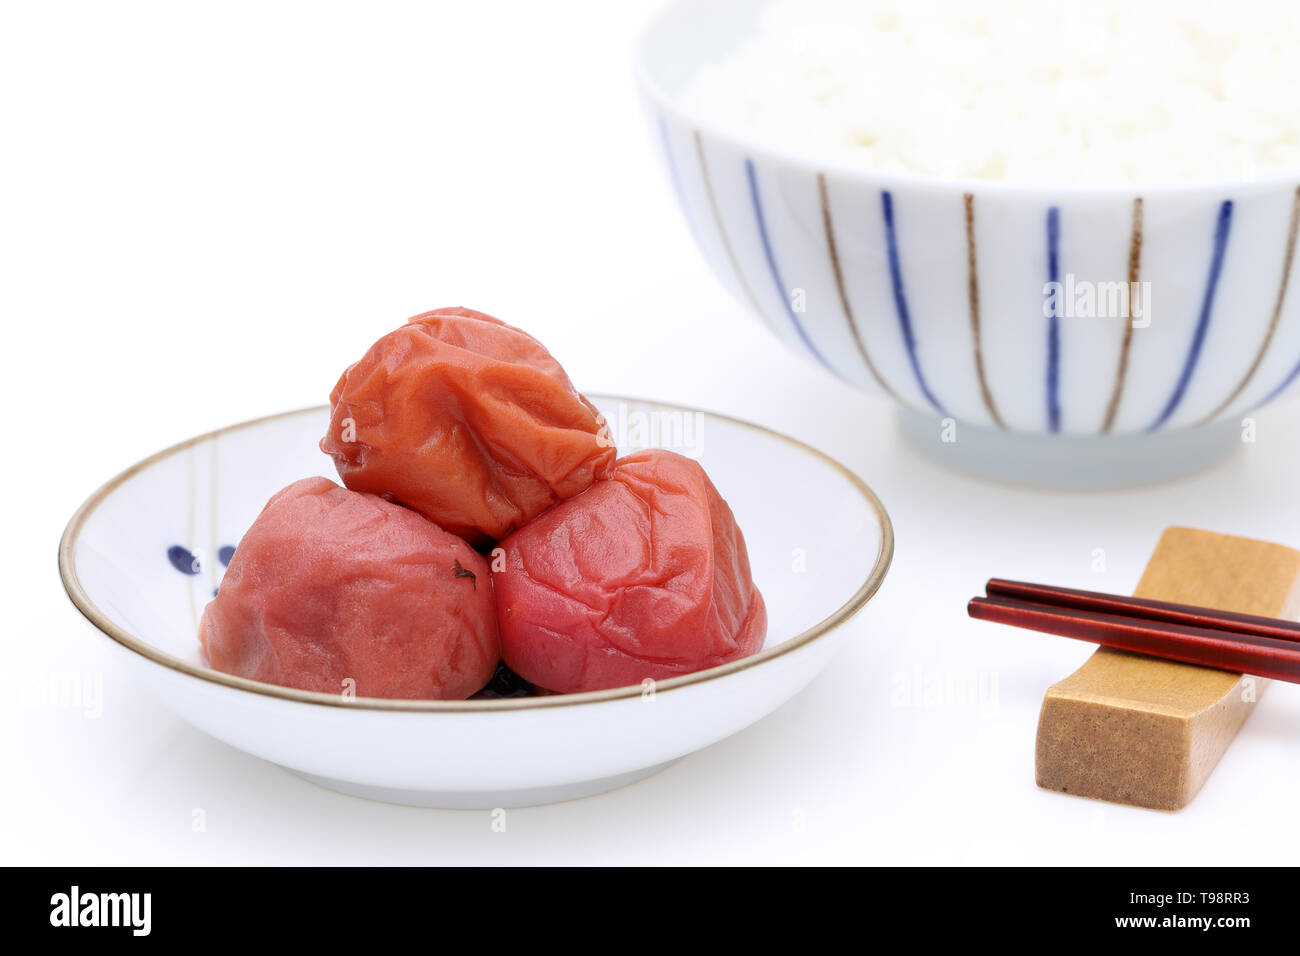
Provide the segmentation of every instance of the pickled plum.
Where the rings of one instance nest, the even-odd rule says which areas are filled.
[[[697,461],[658,449],[619,459],[600,413],[576,390],[552,355],[532,337],[484,313],[455,308],[424,313],[378,341],[340,377],[331,395],[331,420],[319,447],[332,457],[346,488],[320,477],[295,482],[272,498],[239,544],[217,595],[201,616],[200,644],[212,668],[242,677],[315,691],[408,699],[491,699],[599,690],[687,674],[745,657],[762,648],[768,623],[765,604],[752,579],[745,540],[729,508]],[[488,563],[481,554],[499,542]]]
[[[347,488],[392,497],[479,548],[504,537],[556,503],[574,496],[608,473],[617,455],[598,412],[574,387],[552,355],[534,338],[488,315],[459,307],[423,313],[384,337],[342,375],[331,395],[332,419],[320,448],[332,457]]]
[[[504,658],[509,667],[529,682],[556,692],[577,692],[622,686],[689,673],[747,656],[762,647],[766,630],[766,606],[752,579],[744,538],[730,510],[698,463],[668,451],[650,450],[619,459],[609,478],[597,482],[579,495],[557,505],[506,538],[493,558],[494,588]]]
[[[239,543],[218,592],[203,613],[199,640],[212,667],[245,678],[326,693],[342,693],[351,686],[357,696],[421,699],[465,699],[481,689],[492,677],[501,658],[489,570],[484,559],[461,538],[444,531],[417,513],[375,496],[347,490],[322,477],[297,481],[274,496]]]

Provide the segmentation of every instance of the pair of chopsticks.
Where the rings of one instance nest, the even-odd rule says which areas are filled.
[[[967,606],[971,617],[1086,641],[1110,647],[1223,670],[1300,683],[1300,623],[1160,601],[991,578],[986,585],[986,597],[974,597]]]

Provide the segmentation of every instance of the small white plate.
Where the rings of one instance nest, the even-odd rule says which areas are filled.
[[[732,507],[747,540],[755,578],[767,602],[770,629],[763,650],[747,659],[658,683],[574,695],[446,702],[348,698],[251,681],[212,670],[202,662],[196,637],[198,617],[217,586],[232,550],[272,493],[298,478],[319,474],[336,477],[316,445],[327,423],[327,408],[307,409],[240,424],[189,440],[142,461],[102,487],[74,515],[60,544],[60,569],[66,590],[80,612],[113,641],[143,685],[181,718],[216,738],[342,792],[391,802],[453,808],[509,807],[558,801],[597,793],[647,776],[672,760],[723,739],[770,713],[811,681],[854,625],[851,620],[880,586],[893,554],[893,528],[880,502],[863,482],[840,464],[801,442],[749,423],[681,407],[629,399],[592,397],[610,421],[621,455],[644,446],[665,446],[698,459]]]

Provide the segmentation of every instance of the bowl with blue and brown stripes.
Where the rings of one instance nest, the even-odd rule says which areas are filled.
[[[790,348],[845,381],[897,403],[905,435],[930,456],[980,474],[1055,485],[1100,486],[1163,479],[1211,463],[1251,436],[1253,410],[1286,394],[1300,382],[1300,290],[1288,296],[1300,217],[1300,171],[1247,180],[1102,186],[1022,184],[1001,180],[963,180],[862,168],[753,140],[693,115],[682,94],[699,68],[722,59],[755,24],[761,0],[692,1],[671,6],[648,26],[638,53],[638,74],[655,142],[695,240],[713,271],[745,307]]]

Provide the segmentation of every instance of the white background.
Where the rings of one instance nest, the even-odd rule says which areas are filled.
[[[1039,791],[1033,783],[1033,741],[1042,692],[1088,657],[1087,646],[966,620],[963,605],[991,574],[1130,591],[1163,526],[1179,522],[1300,545],[1296,500],[1298,409],[1292,404],[1259,415],[1259,441],[1202,476],[1138,492],[1062,496],[977,483],[931,466],[900,445],[887,404],[855,393],[785,351],[721,291],[690,244],[635,97],[629,48],[651,2],[430,3],[27,4],[0,12],[0,311],[3,315],[4,647],[0,851],[3,863],[1006,862],[1295,862],[1299,848],[1300,746],[1300,689],[1282,684],[1270,691],[1199,797],[1181,814],[1152,813]],[[864,616],[864,634],[810,690],[758,725],[639,784],[595,799],[511,812],[506,833],[492,833],[488,813],[412,810],[332,794],[201,735],[136,693],[62,592],[54,564],[57,538],[76,505],[107,477],[165,445],[224,424],[323,401],[338,372],[378,336],[419,311],[448,304],[472,305],[526,328],[547,343],[582,388],[690,403],[787,430],[838,457],[868,479],[891,511],[899,538],[894,570]],[[894,699],[899,680],[971,672],[996,682],[996,698],[982,707],[905,707]],[[104,672],[105,706],[98,720],[39,700],[53,674]],[[1091,572],[1093,548],[1106,549],[1108,571]],[[206,811],[207,832],[192,832],[193,809]]]

